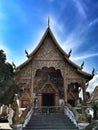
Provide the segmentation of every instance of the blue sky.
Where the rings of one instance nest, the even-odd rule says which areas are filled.
[[[47,27],[48,15],[50,18],[50,27],[55,37],[62,48],[68,53],[71,48],[72,50],[72,54],[70,58],[70,59],[78,65],[81,65],[83,61],[85,62],[83,70],[87,72],[91,73],[94,66],[96,73],[98,70],[98,0],[45,0],[0,0],[0,49],[4,50],[7,56],[7,61],[11,63],[12,63],[12,61],[17,65],[19,65],[25,61],[26,59],[25,52],[25,48],[30,54],[39,42]]]

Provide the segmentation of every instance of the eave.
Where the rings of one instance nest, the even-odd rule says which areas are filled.
[[[69,56],[60,46],[56,40],[50,28],[51,27],[48,27],[45,32],[42,38],[37,46],[32,53],[28,55],[28,59],[26,61],[16,68],[16,73],[20,71],[21,69],[22,68],[28,64],[32,59],[33,61],[33,59],[35,55],[42,45],[44,40],[45,40],[46,37],[49,32],[49,34],[50,36],[54,42],[52,43],[54,43],[56,47],[59,51],[64,59],[65,60],[72,66],[78,71],[76,72],[80,72],[78,73],[85,77],[89,79],[90,81],[93,77],[93,75],[87,73],[83,71],[82,71],[81,67],[72,62],[69,58]]]

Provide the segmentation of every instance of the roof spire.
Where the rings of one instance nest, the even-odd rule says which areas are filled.
[[[95,68],[93,68],[92,73],[93,77],[94,76],[95,70]]]
[[[50,19],[48,15],[48,27],[50,27]]]
[[[81,69],[83,69],[84,64],[84,60],[83,63],[81,65]]]

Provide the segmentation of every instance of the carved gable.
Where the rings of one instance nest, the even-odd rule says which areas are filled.
[[[39,58],[37,59],[41,58],[39,59],[46,59],[44,58],[49,59],[61,60],[62,59],[61,54],[58,50],[55,44],[54,43],[54,42],[51,37],[49,33],[48,33],[43,42],[43,43],[37,52],[35,56],[35,59]]]
[[[19,91],[20,103],[21,107],[26,107],[35,101],[36,103],[36,99],[37,97],[38,104],[39,106],[44,105],[46,105],[46,104],[51,106],[51,104],[54,105],[54,104],[51,100],[50,96],[52,93],[53,101],[55,97],[55,104],[55,105],[59,105],[59,99],[63,99],[64,101],[69,103],[73,106],[75,106],[79,97],[79,91],[81,90],[80,87],[83,88],[84,96],[84,102],[86,98],[85,95],[85,88],[86,90],[85,83],[87,82],[94,76],[82,71],[82,68],[77,65],[70,60],[70,53],[67,54],[59,45],[49,27],[48,27],[41,40],[38,45],[32,53],[27,55],[28,59],[22,64],[18,67],[16,68],[15,77],[16,80],[19,87]],[[45,104],[43,102],[46,97],[48,101],[49,98],[50,102],[50,104],[48,104],[45,102]],[[70,88],[70,86],[75,89],[71,89],[74,91],[70,91],[69,86]],[[47,76],[51,77],[49,78],[51,79],[47,79]],[[78,83],[78,87],[77,85]]]
[[[54,83],[53,85],[50,81],[47,81],[41,88],[39,91],[41,93],[57,93],[58,91],[56,87],[55,85],[54,87]]]

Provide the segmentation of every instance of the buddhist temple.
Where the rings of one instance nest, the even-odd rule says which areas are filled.
[[[45,106],[58,106],[65,103],[66,102],[70,104],[71,106],[75,107],[79,101],[80,97],[79,98],[79,93],[82,89],[83,95],[83,100],[85,103],[86,99],[86,90],[87,86],[86,84],[92,79],[93,75],[83,71],[83,65],[84,63],[80,66],[77,65],[70,60],[71,51],[67,54],[60,46],[53,34],[51,30],[49,24],[43,36],[34,51],[30,54],[25,50],[28,59],[26,61],[16,68],[15,73],[15,78],[19,87],[19,94],[20,106],[23,107],[27,107],[28,105]]]

